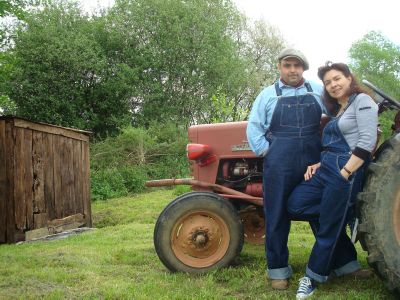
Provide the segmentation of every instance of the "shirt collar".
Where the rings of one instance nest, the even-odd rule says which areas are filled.
[[[291,87],[293,88],[293,86],[289,85],[281,78],[279,80],[279,85],[281,88],[284,87]],[[295,86],[294,87],[295,88],[297,88],[303,86],[305,82],[305,80],[303,77],[300,82]]]

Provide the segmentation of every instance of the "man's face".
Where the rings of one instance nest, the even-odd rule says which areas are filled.
[[[296,86],[302,79],[302,75],[304,71],[303,65],[302,64],[298,59],[289,57],[290,58],[285,58],[281,60],[278,64],[278,69],[280,73],[281,78],[288,84],[292,86]]]

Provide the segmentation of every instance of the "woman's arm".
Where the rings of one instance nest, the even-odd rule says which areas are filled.
[[[352,155],[340,172],[346,179],[353,173],[357,171],[363,164],[365,160],[370,158],[376,142],[377,138],[378,114],[378,108],[374,101],[367,94],[360,94],[355,108],[355,113],[358,130],[358,140]]]
[[[364,160],[353,154],[352,154],[350,158],[343,168],[340,171],[341,175],[345,178],[348,179],[349,176],[353,173],[364,164]]]

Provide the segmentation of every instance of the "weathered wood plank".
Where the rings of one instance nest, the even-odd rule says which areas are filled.
[[[83,214],[79,213],[77,214],[71,215],[61,219],[57,219],[53,220],[47,222],[47,227],[55,227],[72,223],[79,222],[85,222],[85,217]]]
[[[73,190],[74,186],[73,161],[72,140],[70,139],[63,139],[62,163],[61,168],[62,183],[62,187],[63,193],[62,192],[63,208],[63,217],[65,217],[75,213],[73,212],[74,196]]]
[[[6,203],[6,219],[7,225],[6,236],[7,242],[15,242],[15,214],[14,191],[14,177],[15,171],[14,158],[15,154],[14,151],[15,147],[15,143],[13,127],[13,120],[6,120],[5,128],[6,138],[6,146],[5,150],[6,164],[6,175],[8,188],[5,196],[7,200]]]
[[[24,138],[23,153],[24,173],[24,188],[26,208],[26,227],[23,229],[33,229],[33,204],[34,200],[33,193],[33,177],[32,154],[32,130],[25,129]]]
[[[46,124],[40,123],[35,123],[22,119],[15,118],[14,121],[15,126],[17,127],[35,130],[52,134],[66,137],[89,142],[89,136],[90,132],[81,130],[61,127],[53,125]]]
[[[63,225],[62,225],[55,227],[49,228],[49,232],[53,234],[55,234],[70,230],[75,229],[76,229],[83,226],[86,223],[82,222],[72,222],[74,223],[70,223]]]
[[[41,132],[34,131],[32,136],[33,144],[32,142],[33,174],[33,197],[34,195],[33,212],[36,213],[41,213],[46,212],[46,209],[44,193],[44,173],[43,169],[44,161],[44,148],[43,137]]]
[[[25,187],[25,176],[24,147],[24,138],[25,130],[18,128],[14,128],[15,133],[14,164],[15,168],[14,179],[14,194],[15,216],[15,225],[17,229],[22,230],[26,227],[26,210]]]
[[[82,151],[81,146],[82,142],[80,141],[73,141],[73,171],[75,175],[74,178],[74,196],[75,200],[74,205],[74,209],[75,213],[84,213],[83,210],[83,184],[82,167],[83,169],[82,162]]]
[[[54,180],[54,160],[53,139],[53,135],[44,132],[43,137],[43,162],[44,184],[44,193],[45,205],[47,213],[49,220],[56,218],[55,203]]]
[[[63,199],[62,192],[63,194],[62,187],[62,177],[61,172],[63,144],[63,138],[59,136],[53,136],[54,164],[54,200],[55,214],[55,218],[63,218]]]
[[[82,176],[83,190],[82,194],[83,198],[83,210],[86,220],[86,226],[91,227],[92,227],[91,207],[90,198],[90,174],[89,147],[89,143],[82,142],[82,147]]]
[[[6,124],[5,120],[0,120],[0,243],[4,243],[6,242],[7,214],[6,204],[7,200],[9,187],[7,179],[6,166],[6,130],[5,128]]]
[[[47,227],[48,217],[47,213],[45,212],[43,213],[36,213],[33,215],[34,221],[34,229],[45,227]]]
[[[42,227],[42,228],[31,230],[24,233],[26,234],[25,239],[27,241],[29,241],[47,236],[50,234],[49,231],[50,230],[46,227]]]

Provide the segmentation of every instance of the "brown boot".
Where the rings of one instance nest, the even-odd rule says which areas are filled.
[[[375,273],[374,274],[374,270],[369,268],[370,269],[360,269],[351,273],[344,275],[347,276],[352,277],[358,279],[364,279],[372,277]]]
[[[273,289],[280,290],[284,290],[288,289],[289,285],[289,281],[286,279],[271,279],[271,285]]]

